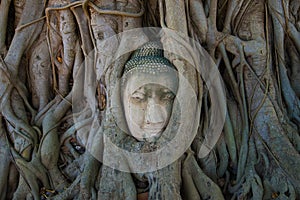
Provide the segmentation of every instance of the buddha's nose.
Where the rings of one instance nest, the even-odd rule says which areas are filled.
[[[148,102],[145,114],[145,120],[146,124],[154,124],[163,123],[165,119],[165,113],[164,108],[155,101],[155,99],[151,98],[148,101]]]

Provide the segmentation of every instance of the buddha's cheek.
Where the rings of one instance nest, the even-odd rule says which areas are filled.
[[[130,104],[129,102],[128,107],[127,109],[124,109],[129,111],[125,113],[128,127],[132,135],[136,138],[143,138],[143,133],[142,128],[141,128],[144,122],[145,110],[142,105],[138,105]]]
[[[172,113],[173,103],[173,101],[168,101],[170,102],[166,103],[165,108],[167,115],[166,123],[168,123]]]
[[[163,104],[161,104],[161,107],[160,112],[163,113],[163,121],[162,121],[164,125],[163,128],[164,128],[168,125],[172,112],[172,103],[171,101]]]

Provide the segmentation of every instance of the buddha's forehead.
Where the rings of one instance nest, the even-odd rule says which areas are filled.
[[[173,92],[173,93],[177,93],[178,83],[178,79],[177,74],[172,72],[168,73],[162,73],[153,75],[153,74],[144,73],[140,72],[135,73],[128,76],[125,82],[124,89],[128,91],[127,92],[131,93],[143,87],[151,87],[151,85],[158,85],[167,89]]]

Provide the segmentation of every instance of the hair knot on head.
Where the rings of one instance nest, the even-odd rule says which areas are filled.
[[[159,42],[155,42],[151,41],[146,43],[134,52],[131,57],[127,62],[125,65],[124,71],[123,75],[127,75],[125,74],[136,72],[134,71],[152,74],[158,74],[158,73],[174,71],[175,69],[171,62],[166,58],[164,57],[164,53],[161,45]]]

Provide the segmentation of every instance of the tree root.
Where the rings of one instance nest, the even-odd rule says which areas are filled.
[[[217,184],[213,182],[210,178],[205,175],[197,163],[193,154],[191,151],[188,151],[187,157],[184,159],[182,168],[183,167],[189,173],[192,178],[195,185],[202,199],[213,199],[217,200],[220,199],[224,199],[223,195],[220,189]]]
[[[55,187],[62,187],[65,185],[66,181],[62,174],[60,172],[57,165],[60,149],[60,145],[56,125],[65,114],[71,106],[68,101],[72,98],[71,93],[65,98],[58,105],[47,113],[43,121],[43,137],[38,151],[41,157],[41,161],[45,167],[49,170],[51,179]]]
[[[45,169],[40,160],[34,149],[31,161],[28,162],[21,157],[14,149],[15,148],[11,148],[12,156],[13,154],[13,159],[21,174],[28,185],[30,189],[30,191],[34,198],[36,200],[40,198],[39,195],[40,188],[39,185],[39,180],[46,188],[50,188],[50,185],[48,177],[46,167]]]
[[[72,183],[70,186],[65,189],[60,193],[57,195],[53,197],[47,198],[50,200],[64,200],[73,199],[80,193],[80,189],[79,185],[80,181],[80,176],[78,176]]]
[[[246,177],[248,178],[245,178],[245,182],[244,182],[241,184],[241,188],[237,191],[234,194],[232,198],[233,199],[249,199],[250,197],[250,196],[254,199],[263,199],[263,185],[260,178],[257,174],[253,175],[253,172]],[[252,195],[249,196],[249,193],[252,192]]]
[[[85,164],[86,162],[82,175],[81,174],[80,191],[81,191],[80,194],[79,199],[86,199],[86,200],[95,198],[96,194],[95,185],[96,181],[97,173],[99,173],[100,165],[99,161],[95,159],[92,155],[89,154],[89,152],[86,152],[85,155]]]
[[[229,191],[234,194],[233,195],[232,199],[246,199],[250,198],[250,196],[254,199],[262,199],[263,197],[263,185],[261,179],[256,172],[254,165],[257,163],[255,144],[254,145],[253,136],[249,141],[249,146],[247,158],[247,162],[245,166],[245,173],[240,179],[236,179],[239,181],[238,182],[234,187],[229,187]]]
[[[2,0],[0,4],[0,23],[1,30],[0,31],[0,56],[5,55],[6,51],[6,43],[5,45],[7,32],[8,17],[9,9],[11,1],[12,0]]]
[[[101,169],[101,177],[99,189],[98,193],[98,197],[101,197],[102,200],[118,199],[131,200],[136,199],[136,190],[131,174],[123,172],[121,172],[103,165]]]
[[[3,200],[4,200],[7,194],[8,182],[9,173],[9,169],[11,161],[10,157],[10,151],[8,146],[6,142],[6,134],[7,134],[3,126],[2,120],[2,116],[0,114],[0,160],[2,161],[0,167],[0,175],[1,179],[0,184],[0,199]]]
[[[13,195],[13,200],[25,200],[27,195],[30,194],[30,190],[29,185],[23,177],[24,176],[19,176],[18,186],[16,190]],[[35,199],[38,200],[38,199],[39,198]]]
[[[221,136],[221,137],[218,142],[217,147],[218,156],[219,160],[219,165],[217,171],[218,178],[219,177],[223,177],[228,167],[229,161],[229,155],[226,146],[225,142],[224,137]]]
[[[2,114],[5,118],[15,129],[15,130],[27,139],[28,139],[31,144],[35,146],[36,145],[38,140],[37,135],[34,129],[25,121],[21,119],[17,116],[16,115],[12,107],[12,97],[13,87],[11,86],[4,96],[1,103],[2,103],[1,108],[2,106]],[[19,102],[15,102],[15,104],[17,103],[21,103]],[[23,104],[19,105],[17,106],[23,106],[21,105]],[[5,107],[4,105],[5,103]]]

